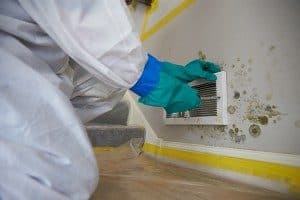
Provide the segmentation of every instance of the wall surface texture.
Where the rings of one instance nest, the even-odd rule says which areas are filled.
[[[203,51],[208,60],[219,63],[227,73],[228,95],[228,109],[229,123],[228,127],[206,126],[165,126],[163,122],[163,114],[162,110],[145,106],[139,105],[150,125],[159,138],[169,141],[208,145],[284,153],[300,154],[300,24],[300,1],[294,0],[243,0],[229,0],[225,1],[213,0],[198,0],[165,26],[144,42],[144,48],[161,59],[183,64],[198,56],[199,51]],[[161,7],[170,1],[159,1]],[[163,15],[163,11],[158,9],[159,14]]]

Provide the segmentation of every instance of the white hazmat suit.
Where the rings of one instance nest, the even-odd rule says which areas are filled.
[[[144,68],[148,55],[143,51],[138,36],[133,29],[126,6],[122,0],[1,0],[0,7],[0,199],[49,199],[53,200],[66,199],[88,199],[96,187],[98,180],[98,168],[86,132],[82,124],[111,109],[122,97],[125,91],[136,83]]]

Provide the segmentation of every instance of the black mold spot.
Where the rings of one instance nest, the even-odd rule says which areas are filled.
[[[240,93],[237,91],[234,92],[234,97],[235,99],[239,99],[240,97]]]

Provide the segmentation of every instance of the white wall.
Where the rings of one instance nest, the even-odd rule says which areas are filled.
[[[197,58],[199,49],[204,51],[209,60],[221,63],[228,76],[228,104],[237,108],[235,114],[229,114],[231,124],[223,131],[217,127],[201,126],[165,126],[162,121],[162,110],[141,105],[141,109],[149,123],[158,136],[164,140],[189,143],[229,147],[286,153],[300,154],[300,61],[300,1],[294,0],[242,0],[229,0],[225,1],[213,0],[199,0],[165,27],[144,43],[146,49],[161,59],[183,64],[190,59]],[[268,125],[262,125],[257,122],[261,129],[261,133],[258,137],[254,137],[249,134],[249,126],[254,122],[247,118],[268,115]],[[228,133],[233,127],[233,123],[239,130],[237,136]],[[233,99],[234,91],[240,92],[240,99]],[[276,107],[271,112],[264,110],[268,105]],[[238,135],[246,135],[246,140],[240,141]],[[169,1],[160,1],[161,5]],[[277,115],[270,118],[270,114]],[[255,113],[249,114],[251,110]]]

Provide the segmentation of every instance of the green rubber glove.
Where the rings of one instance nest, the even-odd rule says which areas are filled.
[[[185,66],[178,65],[168,62],[162,62],[160,73],[160,79],[157,87],[153,90],[147,96],[139,98],[139,102],[148,105],[158,107],[163,107],[168,114],[178,112],[182,112],[201,106],[202,103],[197,91],[189,86],[188,83],[195,80],[199,79],[203,79],[212,81],[216,80],[215,73],[220,71],[220,67],[210,62],[197,59],[192,61]]]

